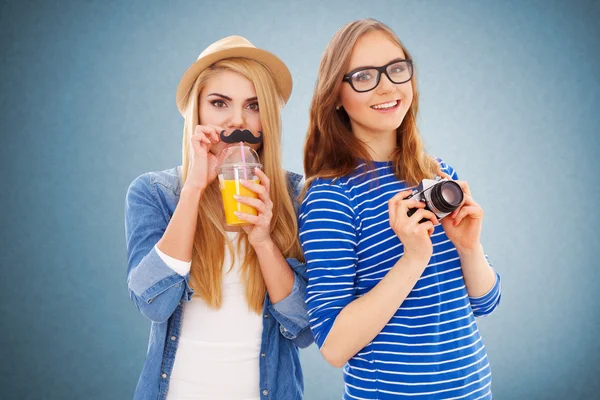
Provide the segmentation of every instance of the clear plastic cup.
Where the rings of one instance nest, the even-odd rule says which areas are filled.
[[[243,143],[236,143],[228,146],[222,151],[226,153],[224,157],[223,162],[217,169],[225,216],[226,224],[232,226],[240,226],[248,223],[238,218],[234,213],[235,211],[254,215],[258,215],[257,210],[253,207],[240,203],[234,199],[234,195],[247,197],[258,198],[257,194],[241,185],[240,179],[261,183],[254,173],[256,168],[262,169],[262,165],[256,152],[250,147]]]

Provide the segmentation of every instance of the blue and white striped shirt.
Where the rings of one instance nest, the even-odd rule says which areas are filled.
[[[432,236],[433,255],[418,282],[392,318],[373,340],[348,361],[344,368],[345,392],[343,399],[491,399],[491,372],[485,348],[474,317],[490,314],[499,302],[502,293],[498,274],[494,288],[480,298],[468,297],[456,249],[439,224]],[[321,348],[338,315],[344,307],[373,288],[403,255],[403,245],[389,225],[388,202],[394,195],[408,187],[406,183],[396,179],[390,162],[375,162],[375,175],[365,175],[365,168],[362,164],[350,175],[337,179],[318,179],[313,182],[302,203],[300,217],[300,238],[307,264],[308,282],[306,297],[311,326],[317,345]],[[453,169],[442,161],[442,169],[454,179],[458,178]]]

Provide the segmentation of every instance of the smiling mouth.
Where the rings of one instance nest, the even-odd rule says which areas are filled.
[[[379,110],[388,110],[396,108],[400,103],[400,100],[394,100],[392,101],[391,101],[370,106],[372,109]]]

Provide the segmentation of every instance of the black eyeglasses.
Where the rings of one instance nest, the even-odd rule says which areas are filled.
[[[395,84],[401,84],[409,81],[413,75],[413,67],[412,60],[397,59],[381,67],[362,67],[348,73],[343,76],[343,81],[348,82],[355,91],[360,93],[372,90],[378,86],[382,73],[385,73],[389,80]]]

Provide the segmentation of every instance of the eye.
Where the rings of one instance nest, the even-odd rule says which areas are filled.
[[[247,108],[253,111],[259,112],[259,106],[258,102],[252,102],[247,105]]]
[[[394,73],[402,72],[407,68],[403,65],[395,65],[391,67],[391,72]]]
[[[352,80],[358,82],[362,82],[367,81],[373,78],[373,74],[370,70],[367,70],[363,71],[359,71],[352,75]]]
[[[222,100],[215,100],[211,101],[211,103],[215,108],[224,108],[226,105],[226,103]]]
[[[388,67],[388,72],[394,74],[402,73],[406,71],[407,71],[408,68],[406,63],[404,62],[399,62]]]

